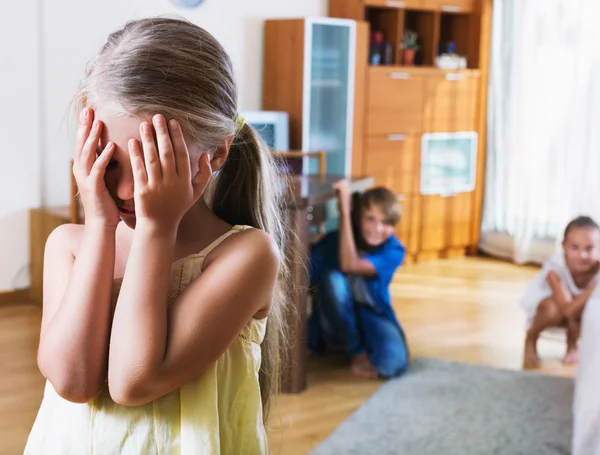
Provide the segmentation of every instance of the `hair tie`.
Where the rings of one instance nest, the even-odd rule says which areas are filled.
[[[237,131],[239,131],[245,126],[246,122],[244,117],[239,114],[237,114],[235,118],[235,122]]]

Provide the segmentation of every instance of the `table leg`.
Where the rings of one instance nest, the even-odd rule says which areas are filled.
[[[290,261],[291,275],[295,285],[295,292],[289,304],[290,308],[287,318],[288,342],[286,355],[282,359],[281,386],[282,393],[300,393],[306,389],[307,364],[307,305],[308,271],[309,264],[308,259],[310,234],[307,208],[300,208],[290,212],[289,225],[290,231],[295,233],[298,238],[294,241],[289,241],[286,246],[286,254]]]

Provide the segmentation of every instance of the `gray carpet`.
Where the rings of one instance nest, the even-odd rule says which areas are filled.
[[[387,382],[365,403],[333,432],[331,436],[314,450],[310,455],[488,455],[539,455],[570,454],[573,386],[573,380],[532,373],[507,371],[478,366],[428,359],[416,358],[405,376]]]

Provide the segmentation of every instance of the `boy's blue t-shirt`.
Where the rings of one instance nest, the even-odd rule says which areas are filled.
[[[371,295],[382,312],[395,319],[390,299],[389,286],[397,269],[402,263],[405,257],[405,247],[393,234],[386,242],[361,256],[372,263],[377,272],[377,276],[363,277]],[[312,248],[310,262],[310,280],[312,286],[318,283],[325,272],[340,269],[339,256],[339,231],[331,231]]]

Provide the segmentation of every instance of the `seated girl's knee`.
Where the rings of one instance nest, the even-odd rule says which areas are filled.
[[[561,313],[556,302],[549,298],[541,301],[537,308],[536,313],[542,314],[547,318],[552,319],[561,318]]]

